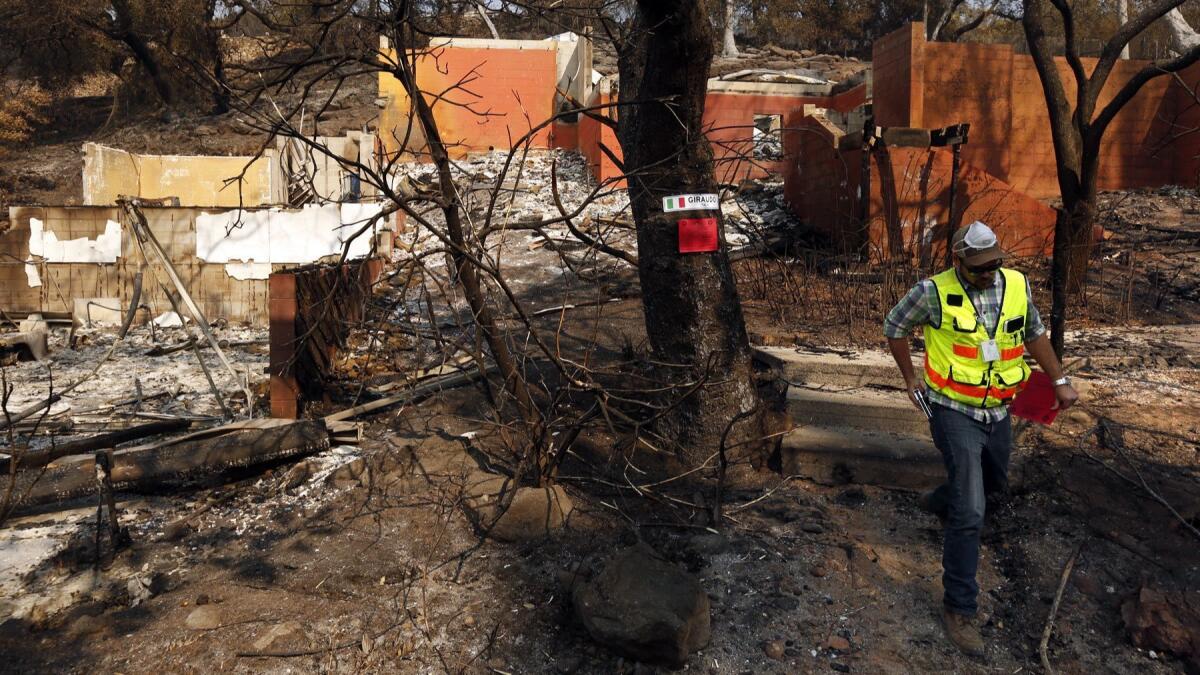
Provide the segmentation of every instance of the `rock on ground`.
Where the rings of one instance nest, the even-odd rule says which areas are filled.
[[[1192,608],[1200,605],[1193,602],[1200,599],[1200,593],[1193,593],[1194,600],[1179,593],[1166,593],[1153,588],[1143,586],[1137,595],[1126,601],[1121,608],[1122,617],[1134,645],[1144,649],[1155,649],[1189,659],[1191,666],[1200,671],[1200,613]]]
[[[698,580],[662,558],[646,546],[638,545],[617,554],[594,580],[576,587],[573,596],[576,612],[590,635],[597,642],[629,658],[681,668],[686,664],[688,654],[707,645],[711,637],[710,602]]]
[[[209,630],[217,628],[221,625],[221,613],[214,605],[204,605],[193,610],[185,619],[185,624],[188,629],[195,630]]]
[[[272,626],[253,642],[254,650],[260,652],[271,652],[307,646],[308,640],[303,628],[297,621],[289,621]]]
[[[545,537],[562,526],[573,509],[573,504],[563,488],[557,485],[543,488],[518,487],[509,506],[490,529],[489,536],[499,540],[512,542],[533,540]]]

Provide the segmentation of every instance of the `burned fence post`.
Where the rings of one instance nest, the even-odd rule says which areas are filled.
[[[94,457],[97,491],[97,514],[95,544],[95,565],[98,569],[106,561],[102,553],[102,534],[104,529],[104,512],[107,507],[107,529],[109,537],[109,562],[119,549],[132,542],[128,530],[120,526],[116,506],[112,479],[113,457],[112,448],[96,450]]]
[[[931,147],[939,147],[952,146],[952,164],[949,188],[948,207],[949,212],[946,230],[946,265],[953,265],[952,239],[962,217],[957,208],[958,194],[958,180],[961,164],[961,147],[967,143],[970,123],[964,123],[931,131]]]
[[[293,366],[295,360],[297,307],[296,296],[296,277],[293,271],[271,273],[269,280],[269,366],[270,384],[269,395],[272,418],[296,419],[299,415],[299,390]]]

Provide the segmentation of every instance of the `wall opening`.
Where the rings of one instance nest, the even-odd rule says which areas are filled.
[[[778,161],[783,159],[783,151],[781,131],[782,127],[782,114],[754,114],[753,141],[753,156],[754,160]]]

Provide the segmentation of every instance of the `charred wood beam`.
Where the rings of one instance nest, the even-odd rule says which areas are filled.
[[[213,438],[195,434],[173,443],[114,451],[112,455],[111,478],[114,490],[123,491],[153,489],[184,485],[202,476],[217,474],[232,468],[251,466],[275,460],[323,451],[330,447],[329,433],[321,422],[301,421],[264,428],[249,428],[232,430]],[[95,494],[96,468],[94,457],[79,457],[41,471],[22,471],[16,478],[17,510],[23,510],[66,501]]]
[[[74,441],[37,451],[23,453],[15,457],[15,470],[26,470],[44,466],[60,458],[88,453],[93,451],[115,447],[120,444],[160,434],[186,430],[191,426],[191,419],[174,419],[153,422]],[[0,473],[8,473],[10,469],[10,458],[0,458]]]

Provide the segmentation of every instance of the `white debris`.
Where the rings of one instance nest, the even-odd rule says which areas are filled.
[[[160,315],[153,320],[154,325],[161,328],[181,327],[185,324],[179,314],[173,311],[168,311]]]

